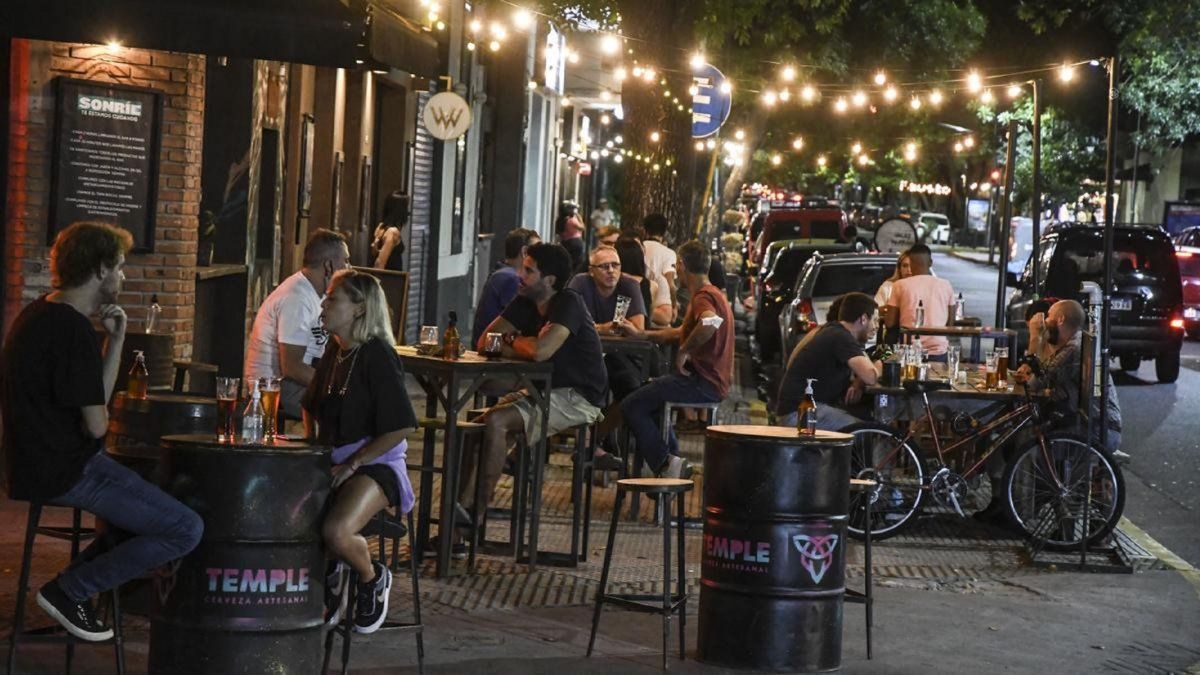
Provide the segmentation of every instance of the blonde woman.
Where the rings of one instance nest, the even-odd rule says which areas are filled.
[[[336,624],[347,605],[347,568],[354,571],[358,578],[354,631],[369,634],[379,628],[386,618],[391,575],[386,567],[373,561],[361,530],[381,509],[398,505],[403,513],[412,510],[414,499],[405,464],[407,432],[416,427],[416,418],[405,388],[404,374],[394,344],[386,301],[378,279],[351,269],[335,273],[322,306],[321,322],[334,339],[318,364],[304,400],[305,426],[309,437],[334,446],[331,505],[323,525],[323,538],[333,562],[327,572],[326,598],[329,623]]]
[[[894,274],[881,284],[874,297],[878,307],[886,307],[891,294],[893,282],[908,277],[912,274],[908,252],[902,252],[898,258]]]

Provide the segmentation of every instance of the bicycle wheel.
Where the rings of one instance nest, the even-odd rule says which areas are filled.
[[[878,483],[874,490],[852,493],[848,527],[849,534],[859,540],[865,537],[866,515],[864,506],[866,498],[871,500],[871,531],[873,539],[885,539],[895,535],[916,518],[924,499],[926,482],[924,462],[919,450],[886,426],[873,423],[861,423],[844,428],[840,432],[853,434],[855,438],[851,458],[851,477],[874,480]]]
[[[1083,541],[1094,544],[1109,534],[1121,517],[1125,500],[1123,476],[1108,452],[1072,435],[1059,433],[1045,435],[1045,449],[1036,438],[1021,450],[1007,468],[1004,483],[1007,504],[1011,517],[1029,539],[1049,550],[1076,550]]]

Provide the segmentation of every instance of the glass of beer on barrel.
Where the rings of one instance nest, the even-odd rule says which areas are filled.
[[[273,441],[277,435],[277,416],[279,404],[281,378],[264,377],[259,379],[261,400],[263,408],[263,439],[268,442]]]
[[[236,420],[236,414],[237,401],[240,385],[240,378],[216,377],[217,414],[217,425],[216,434],[219,442],[233,442],[237,437]]]

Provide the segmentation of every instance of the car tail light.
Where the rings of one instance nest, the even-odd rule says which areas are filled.
[[[1176,251],[1176,258],[1191,258],[1193,254],[1188,251]]]
[[[1176,318],[1171,319],[1170,323],[1170,327],[1175,329],[1179,329],[1181,330],[1185,328],[1185,323],[1183,318],[1177,316]]]
[[[811,299],[806,298],[802,298],[797,309],[797,321],[806,331],[811,325],[816,323],[815,316]]]

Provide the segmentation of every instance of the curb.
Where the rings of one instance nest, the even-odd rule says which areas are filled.
[[[1167,548],[1123,515],[1119,522],[1118,527],[1128,536],[1160,560],[1170,569],[1177,572],[1191,585],[1200,597],[1200,571],[1192,565]],[[1200,675],[1200,661],[1189,667],[1185,672],[1191,675]]]
[[[980,260],[957,251],[953,249],[945,250],[946,254],[952,257],[986,267],[997,267],[996,263],[990,264],[984,260]]]

